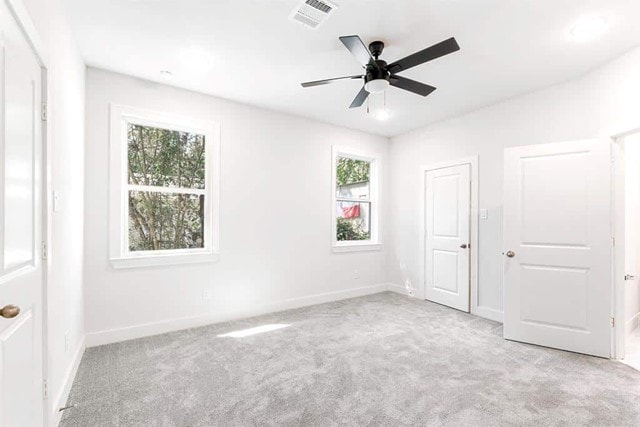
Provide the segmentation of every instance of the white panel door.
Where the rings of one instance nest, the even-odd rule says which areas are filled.
[[[425,274],[426,298],[431,301],[446,305],[469,313],[470,299],[470,200],[471,195],[470,164],[465,164],[445,168],[427,171],[425,179],[426,184],[425,193],[426,248]]]
[[[42,268],[39,252],[42,230],[42,143],[40,111],[41,107],[41,69],[35,55],[5,1],[0,2],[0,239],[0,426],[38,426],[43,424],[42,373]]]
[[[510,148],[505,150],[504,189],[504,336],[508,339],[605,357],[610,357],[611,275],[611,229],[610,144],[597,140],[589,140]]]

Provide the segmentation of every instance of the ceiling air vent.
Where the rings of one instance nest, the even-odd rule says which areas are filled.
[[[302,24],[313,29],[317,29],[337,8],[336,4],[326,0],[303,0],[294,10],[290,17],[291,20]]]

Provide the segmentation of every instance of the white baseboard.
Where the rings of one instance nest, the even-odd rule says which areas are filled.
[[[503,312],[499,310],[492,308],[484,306],[471,307],[471,314],[484,318],[498,322],[503,323]],[[386,288],[390,291],[405,295],[422,299],[420,296],[415,295],[409,295],[409,292],[406,287],[395,283],[388,283]]]
[[[501,323],[503,323],[503,311],[495,309],[490,307],[484,306],[478,306],[476,307],[472,307],[472,314],[491,320]]]
[[[634,331],[639,326],[640,322],[640,313],[636,313],[632,318],[625,322],[625,333],[628,335]]]
[[[404,295],[408,295],[408,292],[406,288],[400,285],[392,283],[387,284],[387,290]]]
[[[408,289],[404,286],[394,283],[388,283],[387,286],[387,290],[393,292],[401,294],[407,296],[416,296],[413,294],[409,294],[409,293]]]
[[[50,417],[49,415],[50,426],[58,426],[62,417],[63,413],[59,411],[60,408],[65,406],[79,366],[86,347],[85,344],[85,337],[83,336],[80,341],[80,342],[75,351],[72,362],[65,374],[62,386],[52,401],[54,406],[50,408]]]
[[[245,318],[308,306],[373,294],[389,290],[388,283],[376,285],[352,289],[283,300],[278,302],[253,307],[241,310],[232,310],[200,315],[196,316],[179,318],[121,328],[88,333],[85,340],[87,347],[92,347],[175,331],[217,323]]]

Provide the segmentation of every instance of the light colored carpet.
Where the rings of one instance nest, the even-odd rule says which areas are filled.
[[[454,426],[533,425],[540,426],[581,425],[640,426],[640,372],[617,362],[503,340],[500,324],[430,303],[388,293],[374,295],[88,349],[84,355],[68,401],[78,406],[65,412],[61,426],[114,426],[377,425],[449,425]],[[289,327],[242,338],[217,337],[229,332],[268,324],[289,324]]]

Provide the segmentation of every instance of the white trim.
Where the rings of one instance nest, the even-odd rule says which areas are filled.
[[[331,172],[332,179],[331,180],[331,251],[335,253],[355,252],[364,251],[376,251],[382,248],[380,224],[380,206],[382,158],[381,153],[333,145],[332,149]],[[337,162],[337,157],[345,157],[353,159],[366,161],[370,163],[370,177],[369,186],[370,196],[368,200],[358,200],[360,201],[370,203],[370,228],[371,236],[370,240],[360,241],[337,241],[337,229],[336,204],[338,200],[336,193],[337,182],[336,178]]]
[[[612,265],[612,318],[617,319],[612,336],[611,349],[611,357],[620,360],[625,357],[626,327],[626,322],[624,322],[625,327],[621,327],[623,323],[620,319],[626,319],[625,301],[626,285],[624,280],[625,270],[624,256],[625,252],[625,229],[624,225],[625,207],[624,195],[625,191],[625,175],[624,150],[620,142],[627,136],[640,132],[640,122],[636,121],[612,127],[601,132],[601,137],[610,142],[612,153],[612,199],[611,203],[612,215],[612,235],[615,240],[615,244],[613,248],[611,261]]]
[[[129,268],[204,262],[216,262],[219,258],[219,233],[220,161],[220,127],[218,123],[190,119],[174,115],[115,104],[110,104],[110,164],[109,252],[109,260],[113,268]],[[125,122],[148,126],[196,133],[205,135],[205,189],[189,189],[131,185],[128,181],[128,176],[126,167],[127,161],[126,127]],[[161,251],[129,252],[128,247],[128,193],[131,189],[136,190],[188,194],[205,194],[205,225],[204,248]]]
[[[154,192],[168,194],[184,194],[203,195],[207,195],[207,190],[203,189],[196,189],[177,187],[162,187],[156,186],[134,185],[130,184],[126,187],[129,191],[150,192]]]
[[[612,161],[611,180],[612,184],[611,195],[611,234],[616,243],[612,249],[611,264],[612,310],[612,318],[617,319],[626,319],[625,298],[626,284],[624,280],[625,270],[625,186],[624,150],[621,137],[613,135],[610,139]],[[614,327],[611,343],[611,357],[620,360],[625,357],[625,344],[626,336],[624,328]]]
[[[625,334],[628,335],[634,331],[640,324],[640,313],[636,313],[633,317],[625,322]]]
[[[419,246],[419,282],[417,289],[421,298],[426,299],[425,278],[425,260],[426,230],[425,225],[426,211],[425,191],[426,185],[426,175],[428,171],[469,164],[471,168],[470,178],[471,179],[470,236],[470,252],[471,256],[470,275],[470,313],[494,320],[498,317],[496,313],[502,313],[498,310],[478,306],[479,289],[478,284],[478,257],[479,241],[478,237],[479,189],[478,155],[450,161],[439,162],[434,164],[420,166],[419,191],[418,200],[420,201],[418,242]]]
[[[500,310],[484,306],[477,306],[475,312],[470,313],[476,316],[501,323],[503,323],[503,312]],[[391,292],[397,293],[411,298],[411,297],[417,297],[410,292],[413,291],[406,288],[406,287],[396,283],[387,283],[387,290]]]
[[[636,120],[614,126],[601,131],[601,137],[609,142],[612,150],[612,198],[611,202],[612,218],[612,235],[616,242],[613,248],[611,260],[612,268],[612,317],[617,320],[612,334],[611,347],[611,357],[620,360],[624,358],[626,337],[626,323],[619,319],[626,319],[625,302],[626,285],[624,280],[625,270],[624,254],[625,250],[624,209],[624,194],[625,178],[623,149],[619,142],[625,137],[640,132],[640,123]],[[624,323],[625,327],[621,327]]]
[[[485,306],[472,306],[471,314],[477,315],[479,317],[485,318],[491,320],[501,323],[503,323],[503,311],[493,308]]]
[[[91,347],[133,339],[217,323],[246,318],[302,307],[336,301],[388,291],[388,284],[381,284],[296,298],[287,299],[272,303],[233,310],[227,310],[209,314],[204,314],[191,317],[185,317],[127,327],[94,332],[86,334],[86,341],[87,347]]]
[[[600,137],[604,139],[609,140],[615,141],[617,139],[634,134],[640,132],[640,123],[637,121],[620,124],[606,129],[600,132]]]
[[[50,410],[51,412],[48,418],[51,420],[50,425],[57,426],[60,422],[63,413],[58,410],[65,406],[75,378],[86,347],[85,344],[85,338],[83,335],[77,347],[73,357],[72,362],[65,374],[63,382],[57,394],[55,399],[53,399],[54,405]]]
[[[403,295],[409,298],[413,297],[404,286],[392,282],[352,289],[283,300],[278,302],[257,306],[247,309],[222,311],[217,313],[189,317],[185,317],[162,321],[142,324],[138,325],[95,332],[86,334],[86,348],[93,347],[175,331],[257,316],[292,309],[375,294],[387,291]],[[491,308],[479,307],[479,311],[472,314],[502,323],[502,312]]]
[[[387,290],[391,292],[397,293],[405,296],[412,297],[413,297],[405,286],[400,285],[396,283],[388,283],[387,286]]]
[[[41,121],[42,125],[43,150],[42,155],[42,159],[44,171],[43,178],[43,194],[42,205],[44,210],[43,227],[41,239],[46,245],[44,254],[46,258],[43,262],[42,305],[43,339],[43,378],[48,380],[49,374],[49,329],[48,325],[49,319],[49,309],[48,305],[49,297],[49,279],[52,275],[52,263],[48,261],[50,259],[51,243],[53,240],[52,229],[53,231],[53,205],[52,154],[53,150],[50,137],[48,133],[49,129],[48,120]],[[48,105],[48,71],[43,65],[42,80],[42,101]],[[50,404],[50,400],[46,399],[44,403],[44,421],[45,425],[57,425],[50,422],[51,418],[49,408]]]
[[[347,243],[339,242],[332,247],[332,251],[335,253],[357,252],[364,251],[379,251],[383,248],[381,243],[370,243],[370,241],[362,241],[360,242],[351,242]]]
[[[138,268],[171,265],[218,262],[220,255],[213,253],[195,253],[191,252],[178,254],[173,251],[168,251],[171,253],[165,254],[154,254],[154,255],[117,258],[110,259],[111,266],[116,269]]]
[[[6,4],[14,16],[18,24],[28,41],[42,68],[47,68],[47,53],[35,26],[22,0],[4,0]]]

